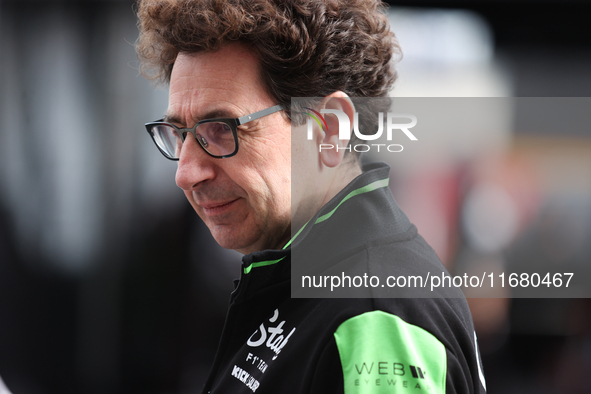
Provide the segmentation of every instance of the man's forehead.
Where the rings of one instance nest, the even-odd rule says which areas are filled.
[[[169,104],[165,119],[170,122],[181,124],[214,118],[233,118],[241,116],[249,112],[251,105],[263,96],[268,96],[265,89],[262,85],[259,71],[260,67],[258,60],[252,53],[249,48],[241,44],[230,44],[215,52],[179,53],[172,70],[169,95]]]
[[[232,90],[228,89],[195,89],[192,91],[188,91],[175,97],[170,97],[168,107],[164,119],[168,122],[182,124],[188,122],[187,126],[192,126],[192,124],[205,119],[224,118],[237,118],[249,113],[250,108],[249,101],[242,98],[238,95],[226,94]],[[225,95],[228,97],[221,97]]]

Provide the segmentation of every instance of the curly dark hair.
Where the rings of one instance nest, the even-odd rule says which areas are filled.
[[[323,97],[340,90],[352,97],[385,97],[397,77],[391,60],[401,57],[400,49],[383,11],[381,2],[376,0],[139,0],[138,13],[140,34],[135,48],[141,63],[140,72],[148,79],[168,84],[175,60],[179,52],[214,51],[231,42],[243,42],[253,49],[261,64],[261,78],[269,94],[284,107],[288,117],[298,125],[303,119],[293,118],[290,109],[291,97]],[[366,108],[360,114],[360,128],[365,128],[363,119],[375,118],[375,113],[383,108]]]

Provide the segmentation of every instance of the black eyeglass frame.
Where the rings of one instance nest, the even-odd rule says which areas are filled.
[[[150,135],[154,143],[161,153],[169,160],[177,161],[180,159],[169,156],[159,145],[156,141],[152,129],[157,126],[165,125],[174,128],[178,133],[181,139],[184,144],[186,133],[191,133],[195,139],[206,153],[212,157],[217,158],[226,158],[231,157],[237,154],[239,147],[237,131],[237,127],[241,125],[283,110],[283,105],[276,105],[266,109],[247,115],[237,118],[223,118],[205,119],[198,122],[191,128],[180,128],[170,123],[166,122],[162,119],[152,122],[146,123],[145,126],[147,131]],[[197,138],[196,131],[197,127],[203,124],[213,122],[224,123],[228,125],[232,132],[235,144],[235,150],[231,153],[224,155],[215,155],[209,152],[203,145],[203,143],[200,138]]]

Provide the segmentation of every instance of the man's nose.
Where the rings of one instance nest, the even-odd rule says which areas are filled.
[[[195,139],[191,133],[187,133],[185,140],[183,144],[178,162],[178,166],[176,174],[176,182],[177,186],[186,191],[195,189],[202,183],[206,181],[211,180],[215,177],[215,166],[212,160],[216,160],[206,153]]]

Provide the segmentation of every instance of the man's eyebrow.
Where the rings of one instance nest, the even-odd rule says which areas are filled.
[[[194,116],[192,119],[193,123],[194,124],[202,120],[220,118],[237,118],[241,116],[224,109],[215,109],[204,114],[198,117]],[[175,114],[165,114],[163,117],[163,121],[170,123],[183,124],[181,117]]]

